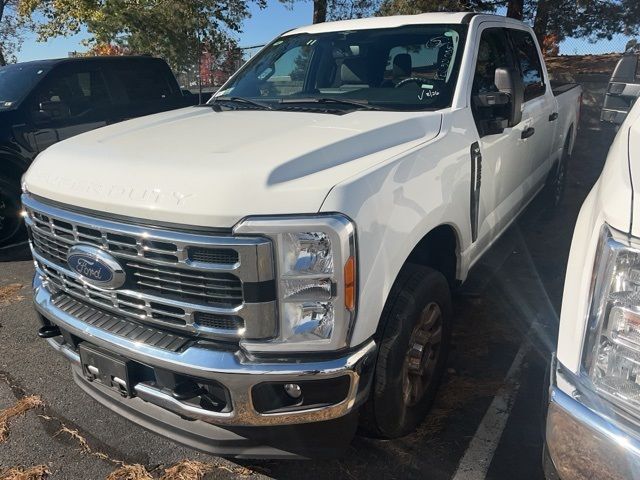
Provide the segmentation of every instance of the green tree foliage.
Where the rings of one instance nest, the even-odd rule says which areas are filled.
[[[330,20],[339,20],[355,18],[360,18],[374,15],[379,7],[380,0],[313,0],[313,23],[321,23]],[[307,2],[309,0],[280,0],[282,3],[291,7],[298,1],[303,1]]]
[[[37,11],[45,20],[36,26],[39,40],[46,40],[51,37],[78,33],[84,27],[90,36],[88,46],[105,45],[117,45],[134,54],[151,54],[165,58],[176,71],[181,71],[197,62],[203,50],[214,53],[228,49],[230,33],[241,31],[242,22],[249,16],[249,6],[252,2],[264,8],[267,0],[20,0],[20,12],[27,17]]]
[[[29,21],[18,14],[17,9],[18,0],[0,0],[0,67],[7,63],[16,61],[15,53],[21,48],[24,33],[29,25]]]
[[[505,3],[500,1],[494,2],[482,0],[383,0],[379,10],[380,15],[415,14],[429,12],[446,12],[469,11],[491,11],[495,10],[496,6]]]
[[[469,11],[492,12],[499,7],[506,7],[509,16],[527,21],[533,26],[539,39],[543,39],[550,34],[560,40],[569,37],[581,37],[593,40],[609,38],[618,33],[637,35],[640,30],[640,0],[383,0],[379,12],[384,15],[407,14],[436,11]]]

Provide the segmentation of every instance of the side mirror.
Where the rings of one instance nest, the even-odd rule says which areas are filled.
[[[71,115],[69,107],[65,102],[59,101],[44,101],[39,104],[39,113],[38,111],[39,120],[63,120],[68,119]]]
[[[508,126],[512,127],[520,123],[522,119],[522,106],[524,102],[524,84],[518,71],[512,68],[497,68],[495,72],[495,79],[494,83],[500,92],[509,95],[510,99],[510,114]]]

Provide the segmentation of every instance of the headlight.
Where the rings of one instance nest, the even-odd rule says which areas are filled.
[[[243,342],[243,348],[253,352],[336,350],[348,346],[349,336],[356,312],[356,274],[355,229],[353,224],[346,216],[335,214],[304,217],[252,217],[241,222],[234,230],[235,234],[256,234],[269,237],[274,243],[277,263],[276,267],[279,310],[279,332],[277,337],[267,342]]]
[[[587,336],[583,352],[583,372],[588,375],[597,392],[623,408],[640,413],[640,244],[604,225],[601,232],[594,270],[592,293]]]

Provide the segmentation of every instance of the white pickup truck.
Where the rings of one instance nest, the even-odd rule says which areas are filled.
[[[349,445],[357,426],[384,438],[400,437],[415,428],[427,413],[444,369],[451,336],[451,289],[463,281],[472,266],[546,184],[550,204],[558,202],[578,123],[581,92],[579,85],[552,86],[530,27],[499,16],[439,13],[346,21],[304,27],[282,34],[239,70],[207,105],[155,115],[100,129],[50,147],[37,158],[23,180],[23,202],[35,261],[34,300],[43,324],[39,334],[71,361],[77,384],[100,402],[149,429],[196,448],[223,455],[249,457],[321,456],[334,454]]]
[[[617,134],[601,175],[582,206],[575,229],[567,268],[556,357],[552,361],[549,410],[547,416],[545,469],[548,479],[638,479],[640,460],[640,204],[636,190],[640,180],[640,106],[637,102]]]

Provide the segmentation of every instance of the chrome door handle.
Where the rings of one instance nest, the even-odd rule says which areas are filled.
[[[535,133],[535,128],[531,127],[528,128],[522,132],[521,137],[522,139],[526,139],[534,135]]]

